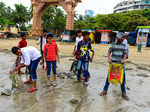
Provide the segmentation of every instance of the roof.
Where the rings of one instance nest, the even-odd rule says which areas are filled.
[[[98,32],[112,32],[112,30],[95,30]]]
[[[150,29],[150,26],[137,26],[136,30],[137,29]]]

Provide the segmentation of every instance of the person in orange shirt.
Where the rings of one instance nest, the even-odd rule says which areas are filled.
[[[60,62],[59,61],[58,47],[56,43],[53,39],[52,40],[53,36],[52,34],[48,34],[47,37],[47,43],[44,47],[43,56],[43,58],[45,58],[47,66],[47,72],[48,82],[49,80],[51,84],[50,76],[51,68],[52,68],[54,76],[54,80],[52,81],[56,81],[56,61]]]

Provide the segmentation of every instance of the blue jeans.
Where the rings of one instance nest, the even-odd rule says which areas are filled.
[[[88,78],[89,74],[88,69],[89,61],[86,61],[78,60],[78,64],[77,68],[78,72],[77,77],[78,82],[81,78],[81,74],[82,66],[83,64],[84,70],[84,74],[85,80],[83,81],[88,82]]]
[[[56,75],[56,61],[46,61],[47,67],[47,77],[49,78],[50,77],[51,69],[51,64],[52,66],[53,74]]]
[[[41,57],[33,61],[31,61],[30,65],[28,67],[30,76],[32,77],[32,81],[36,81],[37,79],[37,75],[36,71],[39,63],[41,59]]]
[[[126,93],[126,88],[125,86],[126,80],[125,76],[126,78],[125,74],[126,75],[125,71],[126,73],[125,68],[124,66],[123,70],[124,68],[124,72],[123,83],[121,85],[121,89],[122,93]],[[107,77],[104,88],[104,91],[107,91],[110,83],[109,84],[108,78],[109,77]]]

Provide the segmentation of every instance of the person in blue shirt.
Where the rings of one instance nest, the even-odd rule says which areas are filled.
[[[88,73],[89,75],[88,70],[89,61],[93,62],[92,61],[94,56],[94,51],[92,47],[91,42],[89,40],[89,34],[88,32],[84,32],[83,35],[83,40],[78,43],[77,48],[77,52],[79,53],[79,57],[77,69],[78,69],[77,81],[80,81],[81,79],[81,70],[83,65],[84,69],[84,76],[85,80],[84,81],[84,85],[88,86]],[[92,56],[91,54],[92,52]]]

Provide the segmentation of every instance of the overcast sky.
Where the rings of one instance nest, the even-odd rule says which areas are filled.
[[[112,13],[113,11],[113,7],[119,2],[123,0],[82,0],[82,3],[78,4],[78,6],[76,8],[77,13],[80,14],[84,14],[85,10],[90,9],[90,10],[94,10],[95,14],[105,14]],[[0,0],[2,2],[6,3],[7,6],[11,6],[13,9],[14,4],[19,3],[21,3],[26,6],[29,7],[31,4],[30,0]]]

